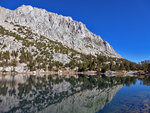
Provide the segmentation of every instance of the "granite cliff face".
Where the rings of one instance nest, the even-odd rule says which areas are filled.
[[[23,5],[15,10],[11,10],[0,7],[0,24],[4,27],[9,30],[13,30],[13,28],[14,28],[12,24],[29,27],[32,31],[33,32],[46,37],[49,39],[60,42],[65,46],[73,49],[81,53],[86,54],[90,54],[94,55],[99,54],[111,57],[120,58],[122,57],[110,46],[108,42],[104,41],[101,37],[96,35],[89,31],[83,23],[72,20],[72,18],[71,17],[67,17],[46,11],[47,10],[36,8],[31,6],[27,6]]]

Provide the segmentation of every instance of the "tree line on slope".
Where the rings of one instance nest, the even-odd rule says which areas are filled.
[[[114,71],[119,70],[128,70],[126,71],[133,70],[138,70],[142,69],[146,71],[148,70],[148,67],[146,63],[137,64],[124,59],[113,58],[100,55],[95,56],[91,55],[86,55],[78,52],[70,48],[66,47],[65,47],[59,42],[53,41],[43,36],[40,36],[40,39],[36,40],[32,38],[34,34],[28,29],[21,26],[16,26],[20,28],[16,31],[28,36],[24,37],[24,38],[17,34],[7,30],[0,26],[0,34],[3,36],[11,36],[15,37],[15,40],[22,41],[23,47],[18,51],[11,51],[13,52],[5,51],[0,51],[0,66],[17,66],[19,62],[20,63],[25,63],[29,69],[29,70],[33,71],[37,69],[52,70],[54,66],[56,70],[57,69],[64,68],[68,67],[72,69],[78,68],[78,71],[86,71],[91,70],[96,71],[100,71],[104,72],[110,70]],[[57,53],[67,54],[70,58],[70,62],[66,64],[64,64],[58,61],[54,61],[53,58],[54,52]],[[29,51],[28,48],[30,47],[34,47],[37,49],[35,50]],[[8,47],[4,44],[2,48],[1,49]],[[28,30],[25,33],[24,30]],[[76,56],[80,56],[81,57],[76,57]]]
[[[142,61],[139,63],[141,67],[141,71],[142,69],[143,71],[148,73],[149,71],[150,73],[150,60],[144,60],[146,61]]]

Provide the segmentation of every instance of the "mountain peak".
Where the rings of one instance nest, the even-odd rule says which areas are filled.
[[[15,10],[17,11],[27,13],[25,12],[29,12],[33,10],[35,8],[29,5],[23,5],[19,7]]]
[[[21,8],[26,7],[33,7],[30,5],[23,5],[25,4],[21,5],[21,6],[17,8],[20,8],[23,7]]]
[[[26,8],[31,9],[32,9],[34,8],[30,5],[23,5],[17,8],[18,9],[28,9]]]

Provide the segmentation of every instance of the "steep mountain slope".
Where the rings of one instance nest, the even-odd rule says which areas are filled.
[[[125,61],[126,68],[130,67],[130,62],[125,60],[117,53],[114,50],[110,45],[99,36],[97,36],[89,31],[85,26],[85,25],[80,22],[74,21],[70,17],[66,17],[52,13],[48,12],[45,10],[23,5],[17,9],[12,11],[12,10],[7,9],[0,7],[0,71],[4,70],[9,71],[13,69],[19,72],[23,72],[28,70],[33,71],[38,69],[49,70],[56,70],[60,68],[64,68],[68,67],[72,69],[75,69],[79,71],[92,70],[100,70],[104,68],[107,70],[112,69],[110,70],[124,69],[122,64],[121,66],[122,61]]]
[[[25,66],[29,67],[30,70],[42,69],[46,70],[47,67],[50,71],[55,65],[58,69],[60,65],[61,66],[68,64],[73,60],[76,64],[83,61],[82,54],[77,52],[72,49],[67,48],[69,47],[64,47],[61,43],[53,41],[41,35],[40,36],[37,34],[31,32],[31,29],[28,28],[24,26],[21,26],[10,24],[13,25],[13,30],[11,31],[5,29],[4,27],[0,26],[0,49],[1,47],[0,56],[0,67],[6,66],[4,67],[12,66],[16,66],[20,67],[19,69],[17,68],[18,71],[24,70],[23,66],[24,67]]]
[[[2,8],[0,8],[1,21],[6,22],[17,24],[17,25],[30,27],[35,32],[40,35],[42,35],[52,40],[54,40],[60,42],[64,45],[77,51],[86,54],[91,54],[93,55],[100,54],[112,57],[122,58],[121,57],[118,53],[117,54],[114,50],[110,45],[99,36],[96,35],[92,33],[87,29],[85,25],[80,22],[75,21],[70,17],[65,17],[61,15],[58,15],[54,13],[48,12],[46,10],[42,9],[35,8],[31,6],[26,6],[24,5],[20,7],[13,11]]]

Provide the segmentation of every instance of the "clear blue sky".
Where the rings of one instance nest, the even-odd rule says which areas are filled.
[[[117,52],[123,57],[131,61],[138,62],[142,60],[145,60],[150,59],[150,0],[1,0],[0,5],[6,8],[13,9],[15,9],[20,6],[24,4],[26,5],[30,5],[48,10],[48,11],[64,15],[65,16],[70,16],[75,20],[80,21],[86,24],[87,28],[94,33],[101,36],[104,40],[108,41]]]

